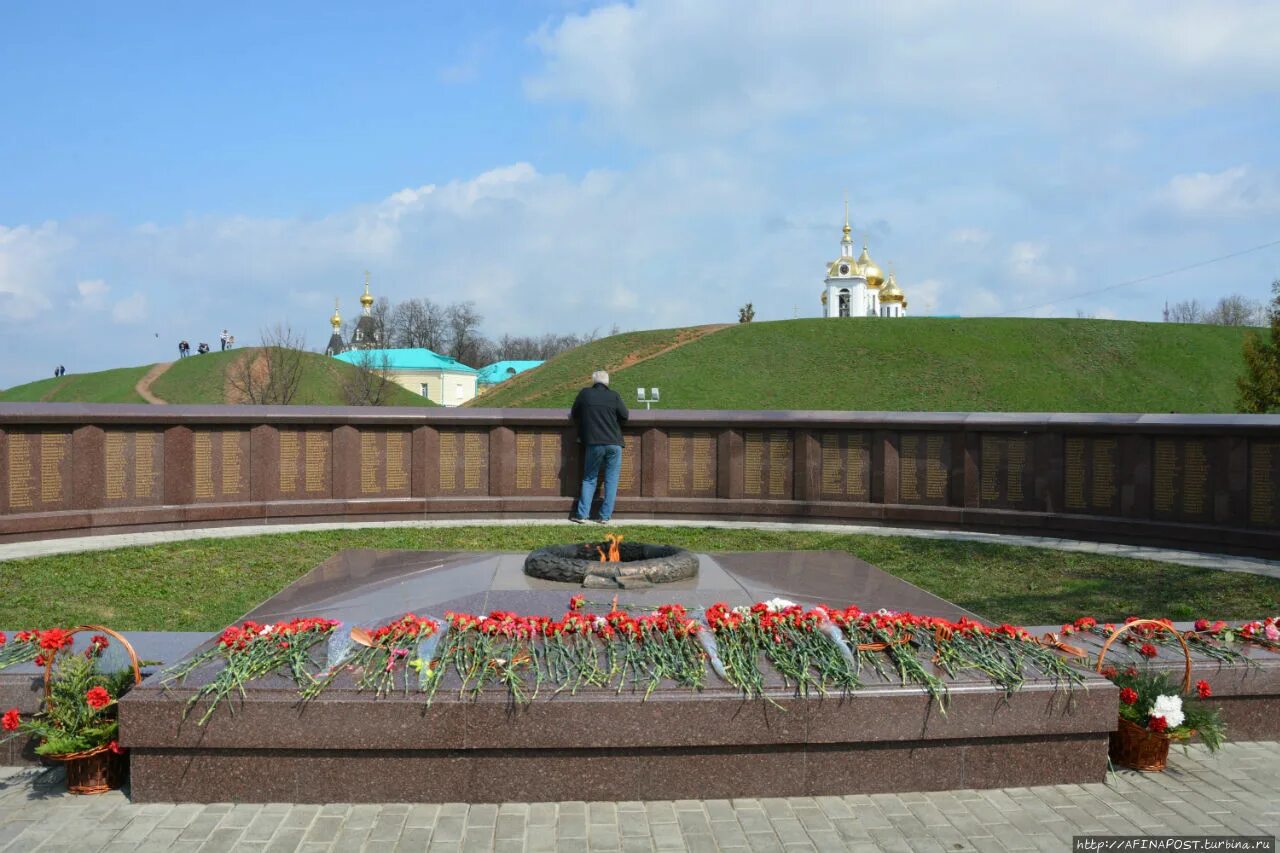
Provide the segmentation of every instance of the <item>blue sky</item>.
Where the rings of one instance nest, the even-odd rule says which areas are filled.
[[[1280,239],[1280,6],[1271,3],[949,4],[776,3],[643,0],[630,4],[523,3],[397,4],[3,4],[0,15],[0,309],[9,319],[0,386],[47,376],[59,362],[74,372],[171,358],[178,338],[213,341],[224,326],[248,344],[261,328],[285,321],[322,347],[335,296],[351,317],[366,268],[378,296],[476,301],[492,336],[729,322],[747,300],[764,320],[816,315],[824,265],[837,253],[844,191],[849,191],[854,225],[882,267],[892,262],[914,314],[1092,316],[1156,320],[1166,299],[1212,301],[1233,291],[1261,300],[1280,273],[1280,245],[1131,288],[1108,286]]]

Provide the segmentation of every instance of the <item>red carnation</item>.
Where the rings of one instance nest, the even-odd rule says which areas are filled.
[[[1204,680],[1200,680],[1196,683],[1196,687],[1199,697],[1203,699],[1208,698],[1213,694],[1208,683]]]
[[[1150,643],[1144,643],[1139,650],[1139,652],[1143,657],[1150,658],[1156,657],[1158,653],[1157,647]]]
[[[7,641],[6,635],[0,630],[0,645],[4,645]]]
[[[42,649],[51,652],[55,652],[72,643],[73,640],[70,634],[64,630],[59,628],[53,628],[40,633],[39,638],[39,643]]]
[[[117,741],[113,740],[108,744],[108,748],[113,754],[122,755],[125,753],[125,749],[120,746]]]
[[[576,594],[570,598],[569,605],[569,609],[572,611],[578,611],[582,609],[584,604],[584,594]]]
[[[1113,666],[1108,666],[1103,669],[1100,674],[1104,677],[1109,679],[1113,679],[1117,677],[1118,673],[1117,669]]]
[[[1136,703],[1138,699],[1138,694],[1133,688],[1125,687],[1120,692],[1119,697],[1120,701],[1126,705],[1132,705]]]
[[[18,729],[20,721],[20,715],[18,709],[14,707],[5,712],[0,720],[0,727],[7,732],[12,732]]]
[[[1153,716],[1149,718],[1148,725],[1149,730],[1155,733],[1163,733],[1167,731],[1169,727],[1166,719],[1161,716]]]
[[[96,686],[87,691],[86,696],[86,701],[90,708],[94,710],[99,710],[109,705],[112,701],[110,695],[106,689],[100,686]]]
[[[1195,621],[1194,628],[1197,631],[1205,631],[1209,628],[1210,624],[1207,619],[1202,618]]]

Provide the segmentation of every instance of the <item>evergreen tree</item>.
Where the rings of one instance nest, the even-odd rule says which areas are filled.
[[[1239,411],[1249,413],[1280,412],[1280,278],[1272,283],[1273,297],[1269,306],[1270,340],[1254,332],[1248,332],[1244,344],[1245,373],[1237,382],[1240,396],[1238,406]]]

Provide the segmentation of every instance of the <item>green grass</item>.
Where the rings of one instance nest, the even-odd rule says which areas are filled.
[[[145,403],[133,388],[153,365],[50,378],[0,392],[0,402],[37,402]],[[251,350],[241,349],[193,356],[178,360],[151,384],[152,393],[171,404],[221,404],[227,402],[226,369]],[[306,353],[303,377],[293,404],[304,405],[345,405],[341,380],[358,368],[316,353]],[[397,386],[388,405],[403,406],[432,406],[436,405],[420,395]]]
[[[0,391],[0,402],[73,402],[96,403],[141,403],[146,402],[134,391],[134,386],[150,370],[151,365],[137,367],[121,368],[91,373],[69,374],[63,377],[45,379]]]
[[[205,540],[5,562],[0,578],[0,626],[13,629],[99,622],[123,630],[219,630],[339,550],[349,548],[525,551],[546,544],[581,541],[583,529],[567,525],[560,527],[531,526],[323,531],[220,540]],[[829,533],[646,527],[629,529],[618,527],[633,540],[668,543],[702,551],[843,550],[989,619],[1026,625],[1057,624],[1085,614],[1112,621],[1134,614],[1156,617],[1245,619],[1275,614],[1280,600],[1280,580],[1249,574],[1222,572],[1125,558],[989,544]]]
[[[615,336],[568,352],[486,396],[476,404],[566,408],[594,368],[604,366],[612,372],[612,384],[630,401],[634,387],[661,387],[663,408],[930,411],[1190,412],[1234,412],[1235,379],[1241,372],[1244,329],[1214,326],[1069,319],[970,319],[912,318],[900,321],[811,319],[733,325],[631,367],[619,368],[633,336]],[[673,340],[677,331],[642,333]]]

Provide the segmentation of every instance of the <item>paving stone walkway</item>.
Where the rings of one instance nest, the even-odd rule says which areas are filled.
[[[1068,851],[1074,834],[1276,835],[1280,830],[1280,743],[1231,743],[1215,755],[1196,745],[1186,755],[1176,748],[1166,774],[1114,773],[1105,784],[867,796],[652,802],[346,805],[245,804],[131,804],[122,792],[88,797],[68,796],[58,771],[43,776],[33,769],[0,768],[0,851],[89,851],[315,851],[642,851],[661,850],[732,851]]]
[[[618,527],[652,526],[834,533],[880,536],[891,536],[991,543],[1110,555],[1280,578],[1280,561],[1258,558],[1151,547],[1058,538],[956,530],[825,523],[655,519],[630,519],[618,518]],[[237,538],[261,535],[388,527],[435,528],[483,526],[567,526],[565,521],[540,517],[475,519],[254,525],[214,528],[174,530],[59,538],[0,544],[0,561],[69,553],[75,553],[207,538]]]

